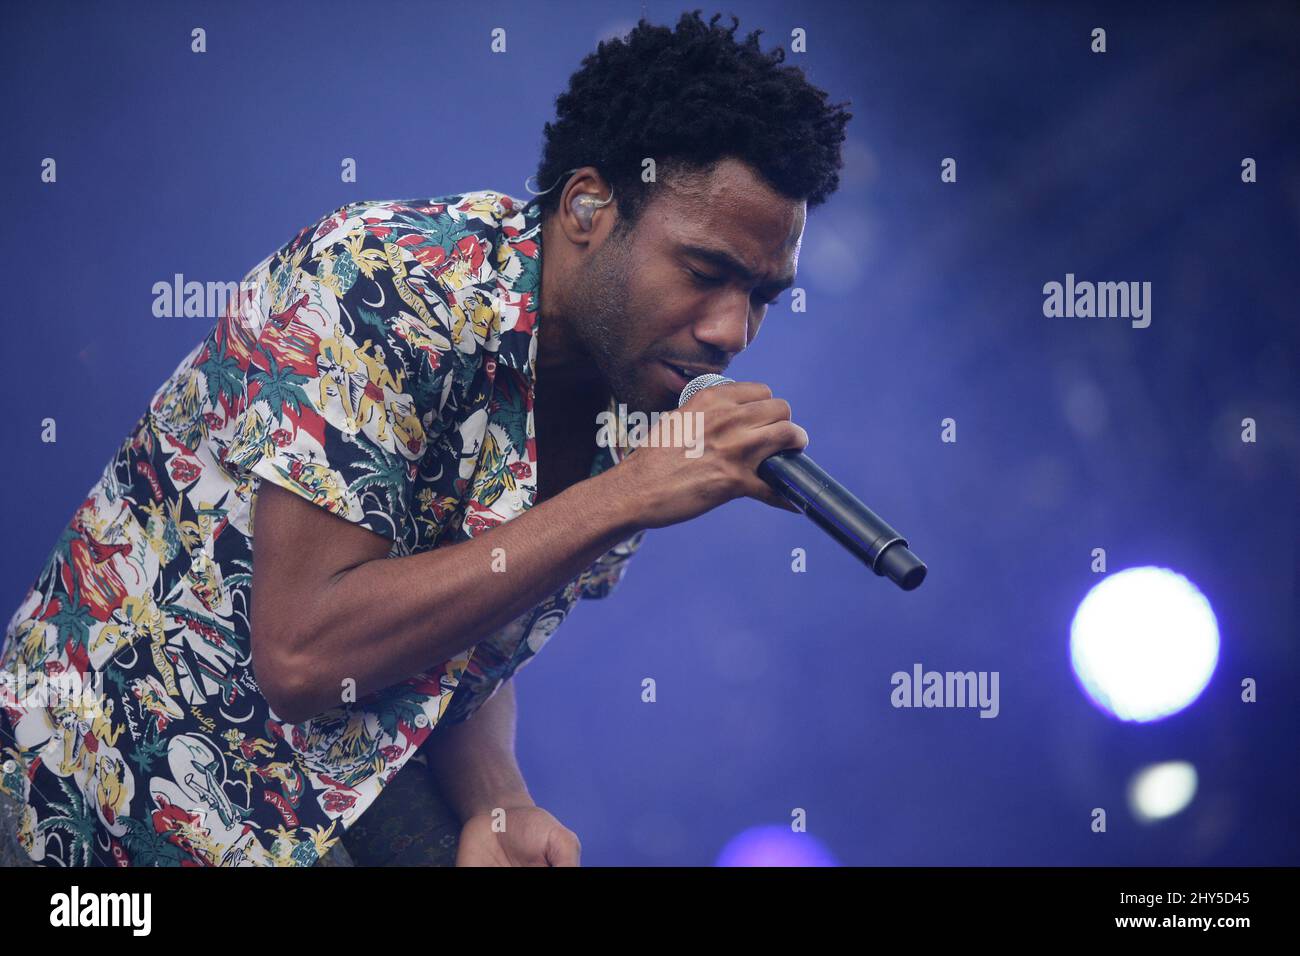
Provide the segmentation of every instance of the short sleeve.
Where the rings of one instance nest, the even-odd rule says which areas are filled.
[[[600,558],[590,567],[580,590],[580,597],[584,599],[600,599],[609,596],[617,585],[623,578],[632,555],[638,550],[646,531],[642,530],[626,541],[616,546]]]
[[[416,535],[410,515],[418,465],[439,422],[445,398],[451,344],[446,325],[436,318],[420,265],[402,247],[374,233],[363,219],[342,220],[337,212],[266,261],[257,276],[257,304],[248,334],[246,364],[223,459],[229,469],[259,476],[338,516],[394,541],[397,552],[408,551]]]

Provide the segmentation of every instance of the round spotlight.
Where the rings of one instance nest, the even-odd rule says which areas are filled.
[[[827,848],[816,838],[807,833],[795,833],[787,826],[772,825],[750,828],[735,836],[722,850],[715,865],[721,867],[806,867],[837,866],[836,861]]]
[[[1197,774],[1193,765],[1183,761],[1171,761],[1149,766],[1139,771],[1131,780],[1128,790],[1128,801],[1131,811],[1140,822],[1148,823],[1174,816],[1189,805],[1197,791]]]
[[[1219,647],[1218,625],[1209,602],[1187,578],[1168,569],[1153,567],[1132,568],[1110,575],[1093,587],[1078,607],[1070,629],[1071,664],[1084,690],[1099,707],[1122,720],[1144,722],[1161,719],[1184,709],[1197,698],[1207,684],[1217,664]]]

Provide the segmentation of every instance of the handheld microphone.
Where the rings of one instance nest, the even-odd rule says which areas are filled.
[[[911,591],[922,584],[928,568],[908,547],[907,541],[862,502],[801,451],[783,451],[768,457],[757,468],[758,475],[778,493],[870,567],[879,576],[887,576],[904,590]],[[678,408],[682,407],[700,390],[735,381],[727,377],[711,373],[693,378],[681,392]]]

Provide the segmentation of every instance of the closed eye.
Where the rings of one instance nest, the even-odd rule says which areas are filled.
[[[704,286],[713,286],[725,280],[721,277],[706,275],[688,267],[686,271],[690,274],[697,283]]]
[[[686,271],[690,274],[695,283],[703,287],[709,288],[714,287],[726,281],[725,277],[714,276],[701,273],[691,267],[686,267]],[[766,306],[774,305],[780,298],[780,292],[768,298],[759,300]]]

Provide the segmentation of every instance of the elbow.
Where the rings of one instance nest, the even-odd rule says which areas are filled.
[[[310,670],[303,662],[300,656],[286,649],[273,647],[260,649],[255,639],[253,645],[253,672],[258,688],[277,720],[293,724],[301,723],[313,716],[317,709],[311,706],[309,700],[311,695]]]

